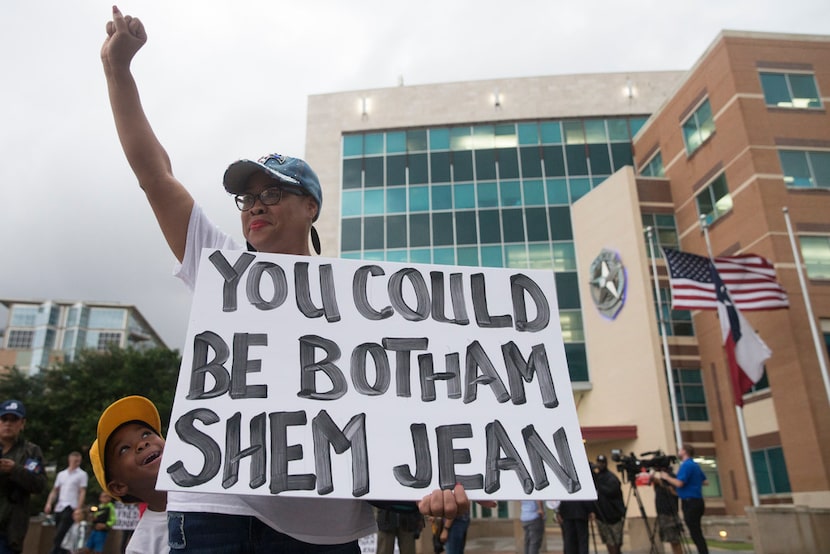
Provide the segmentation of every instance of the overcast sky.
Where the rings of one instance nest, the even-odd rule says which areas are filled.
[[[685,1],[646,0],[573,2],[526,0],[321,1],[287,2],[273,0],[133,0],[118,4],[122,11],[142,18],[150,38],[133,65],[148,116],[171,157],[176,174],[220,227],[241,237],[238,212],[221,188],[221,175],[229,162],[274,151],[300,156],[304,153],[307,95],[397,85],[400,76],[406,85],[558,74],[689,69],[722,29],[830,35],[830,4],[827,0]],[[96,0],[0,1],[0,236],[3,246],[0,270],[0,298],[113,301],[137,306],[171,348],[183,349],[191,295],[171,274],[174,260],[122,154],[114,131],[99,54],[112,4]],[[0,310],[0,327],[7,315]]]

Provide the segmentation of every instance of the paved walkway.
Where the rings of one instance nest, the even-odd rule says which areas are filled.
[[[474,554],[512,554],[517,552],[515,541],[513,537],[482,537],[467,540],[465,553]],[[563,554],[562,534],[547,532],[547,548],[546,552],[550,554]],[[736,551],[717,547],[710,543],[709,553],[723,553],[730,552],[734,554]],[[607,550],[604,545],[597,543],[597,553],[604,554]],[[738,554],[753,554],[754,550],[740,550]],[[665,544],[665,552],[670,553],[669,544]],[[631,553],[631,549],[626,549],[624,544],[623,553]],[[696,552],[693,546],[688,551],[693,554]],[[592,542],[590,550],[591,554],[595,553]]]

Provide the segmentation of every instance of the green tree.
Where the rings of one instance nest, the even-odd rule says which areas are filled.
[[[162,423],[162,432],[165,436],[173,401],[180,362],[179,352],[161,348],[142,350],[113,348],[105,351],[86,350],[80,353],[74,361],[61,363],[29,377],[14,369],[0,378],[0,397],[21,399],[27,407],[26,438],[42,447],[46,464],[56,464],[59,470],[65,467],[67,454],[76,450],[84,454],[83,468],[93,477],[87,451],[95,438],[98,418],[105,408],[114,401],[125,396],[136,394],[149,398],[158,408]],[[91,478],[88,499],[97,499],[98,484]]]

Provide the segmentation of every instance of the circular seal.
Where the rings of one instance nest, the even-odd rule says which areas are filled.
[[[599,312],[607,318],[614,319],[623,307],[627,282],[625,269],[618,254],[607,249],[603,249],[591,264],[590,271],[591,278],[590,285],[592,297]]]

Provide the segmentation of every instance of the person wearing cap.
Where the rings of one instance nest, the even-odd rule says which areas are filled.
[[[82,456],[80,452],[74,451],[67,456],[67,467],[58,473],[44,506],[44,513],[49,514],[54,511],[56,528],[51,554],[61,554],[65,552],[61,546],[61,542],[73,523],[73,513],[75,509],[84,505],[88,482],[88,474],[81,468]]]
[[[41,493],[46,487],[46,476],[44,468],[42,451],[39,446],[24,439],[22,435],[26,422],[26,412],[24,404],[18,400],[10,399],[0,403],[0,443],[2,450],[0,457],[0,554],[9,554],[22,551],[24,541],[29,525],[29,506],[31,495]]]
[[[370,503],[360,500],[299,498],[276,496],[251,496],[169,491],[167,507],[171,549],[177,552],[212,552],[228,545],[217,546],[216,542],[237,543],[254,551],[294,551],[359,552],[358,538],[374,533],[377,529]],[[130,67],[133,58],[148,38],[140,19],[121,14],[117,7],[113,7],[113,18],[107,24],[107,33],[101,53],[115,125],[126,157],[149,201],[168,244],[179,263],[176,274],[192,290],[195,285],[201,248],[242,249],[241,245],[217,229],[207,218],[186,188],[173,174],[169,157],[155,135],[145,115]],[[318,252],[320,243],[311,227],[322,209],[322,191],[316,174],[304,160],[270,153],[256,160],[241,160],[230,165],[222,181],[241,213],[242,233],[249,249],[270,253],[310,255],[309,236]],[[426,515],[454,517],[469,510],[469,500],[459,484],[454,490],[437,490],[424,497],[416,508]],[[257,535],[256,544],[245,546],[235,537]]]
[[[596,463],[594,471],[594,481],[596,486],[598,498],[595,504],[594,514],[602,540],[606,545],[609,554],[620,554],[623,541],[623,530],[625,511],[625,504],[620,479],[608,469],[607,457],[601,454],[596,458]]]
[[[155,405],[147,398],[140,396],[128,396],[114,402],[104,410],[98,421],[96,438],[91,447],[89,453],[95,476],[103,492],[124,503],[145,502],[147,506],[126,547],[125,554],[155,554],[168,551],[167,515],[166,511],[167,493],[155,488],[165,442],[161,434],[161,421]]]

